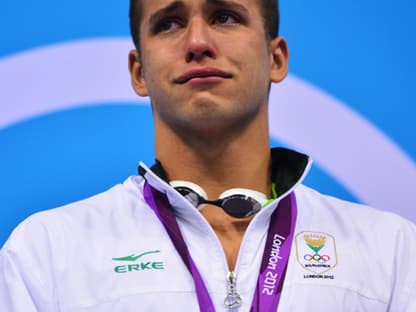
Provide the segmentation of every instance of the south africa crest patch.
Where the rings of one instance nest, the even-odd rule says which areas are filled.
[[[328,234],[320,232],[309,232],[305,231],[297,234],[295,239],[296,245],[297,260],[300,264],[303,267],[310,272],[321,275],[333,269],[337,264],[338,259],[337,258],[336,245],[334,237]]]

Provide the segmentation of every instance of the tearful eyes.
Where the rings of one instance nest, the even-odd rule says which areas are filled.
[[[238,23],[238,19],[229,13],[223,12],[218,14],[217,14],[214,19],[214,23],[223,24],[233,24]]]
[[[153,29],[154,34],[161,33],[166,33],[174,31],[185,26],[187,22],[179,17],[167,17],[158,22]],[[212,25],[231,25],[240,23],[240,19],[233,14],[226,12],[219,12],[212,17],[211,22]]]
[[[176,29],[180,27],[181,27],[180,23],[174,19],[166,19],[157,24],[154,30],[155,33],[166,32],[168,32]]]

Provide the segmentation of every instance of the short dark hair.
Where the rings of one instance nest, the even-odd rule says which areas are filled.
[[[269,39],[277,37],[279,33],[279,5],[278,0],[256,0],[260,1],[261,7],[261,12],[263,16],[265,32]],[[129,19],[130,17],[130,30],[134,44],[139,51],[140,45],[140,25],[142,17],[141,0],[130,0]]]

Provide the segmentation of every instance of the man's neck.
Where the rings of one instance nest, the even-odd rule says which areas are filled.
[[[176,133],[166,128],[161,130],[156,129],[156,157],[162,164],[170,180],[183,180],[195,183],[202,187],[208,195],[208,199],[217,199],[222,192],[231,188],[245,188],[255,190],[263,193],[269,198],[271,194],[270,168],[271,160],[267,121],[253,131],[247,129],[238,135],[231,138],[223,135],[213,143],[201,138],[194,144],[181,137]]]
[[[190,137],[183,134],[179,135],[168,127],[156,127],[156,157],[162,164],[170,180],[183,180],[195,183],[202,187],[210,200],[216,200],[223,191],[233,188],[242,188],[251,189],[263,193],[269,198],[271,197],[271,179],[270,175],[271,157],[269,144],[267,114],[237,134],[224,131],[215,136],[210,133],[205,137],[201,136],[196,139],[191,133]],[[200,212],[205,217],[216,233],[223,247],[230,269],[234,268],[241,242],[251,218],[239,219],[228,216],[221,208],[207,204]]]

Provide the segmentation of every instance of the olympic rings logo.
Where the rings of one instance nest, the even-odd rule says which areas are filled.
[[[323,255],[315,254],[313,255],[307,254],[303,256],[306,261],[318,263],[325,263],[327,262],[332,258],[328,255]]]

